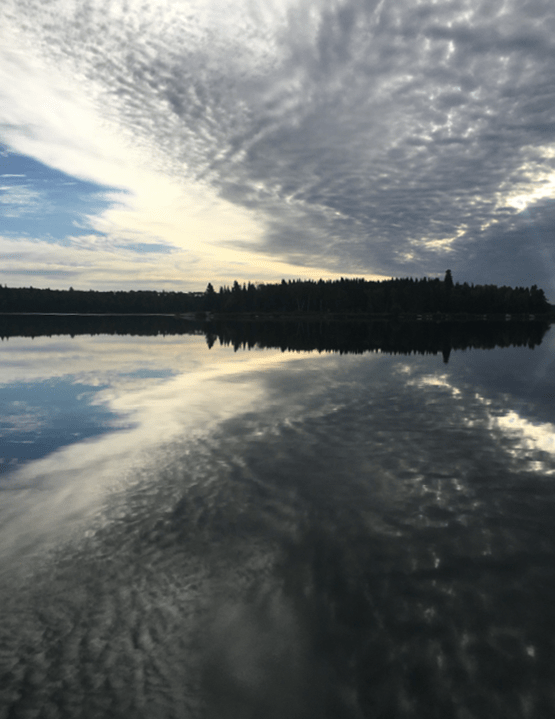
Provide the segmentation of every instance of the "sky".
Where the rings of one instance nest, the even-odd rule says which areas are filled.
[[[143,289],[203,291],[207,283],[272,282],[290,278],[443,276],[448,267],[456,281],[542,287],[555,303],[555,6],[548,0],[5,0],[0,5],[0,283],[10,286],[93,289]]]

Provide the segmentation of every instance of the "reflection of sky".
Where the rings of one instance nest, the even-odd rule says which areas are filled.
[[[240,376],[250,369],[286,362],[290,357],[278,351],[237,353],[230,347],[215,347],[208,352],[204,336],[154,337],[100,336],[69,339],[40,337],[34,340],[12,339],[1,346],[0,396],[5,407],[0,448],[5,468],[14,469],[16,462],[25,464],[18,471],[10,473],[9,487],[14,490],[12,508],[17,516],[24,516],[24,535],[29,531],[29,501],[37,512],[35,528],[55,525],[63,496],[63,516],[77,516],[96,506],[106,490],[125,482],[148,457],[176,437],[186,440],[205,432],[217,422],[260,402],[260,387]],[[36,507],[32,496],[17,504],[16,487],[49,487],[52,507],[45,512],[44,494]]]
[[[0,389],[2,401],[2,415],[0,419],[0,472],[12,471],[19,463],[40,458],[64,446],[120,429],[128,429],[130,425],[124,412],[115,412],[103,395],[109,392],[109,385],[97,383],[93,385],[86,384],[78,377],[67,375],[62,379],[58,378],[34,382],[10,384]],[[137,380],[160,380],[171,376],[171,371],[142,369],[129,373],[122,373],[113,378],[121,386],[134,386]]]
[[[1,346],[2,371],[0,375],[3,415],[0,421],[4,467],[14,460],[35,459],[66,445],[132,425],[143,428],[141,434],[159,437],[155,417],[160,420],[170,436],[170,427],[180,428],[184,415],[217,415],[222,402],[211,404],[200,388],[200,382],[226,377],[237,378],[243,371],[265,366],[278,352],[236,353],[229,348],[216,347],[208,353],[204,338],[187,336],[148,338],[105,336],[94,338],[13,338]],[[550,448],[549,429],[553,418],[555,335],[548,334],[544,345],[534,351],[523,348],[496,349],[485,352],[452,353],[450,365],[438,367],[436,359],[412,358],[410,362],[394,361],[396,380],[410,387],[443,387],[463,403],[470,397],[479,397],[482,405],[494,414],[496,425],[513,436],[519,427],[544,447]],[[337,380],[338,362],[334,357],[315,363],[312,356],[280,355],[289,368],[286,375],[271,373],[264,375],[265,382],[277,382],[289,405],[298,403],[306,409],[310,394],[316,392],[318,404],[322,399],[321,392],[330,396]],[[366,355],[359,368],[392,367],[392,359],[376,364],[377,356]],[[353,358],[343,360],[341,374],[352,371]],[[329,361],[332,368],[330,376],[324,379]],[[317,379],[315,387],[308,380],[313,374]],[[376,382],[377,370],[373,369],[371,382]]]
[[[534,350],[454,353],[448,366],[438,356],[328,355],[207,348],[203,337],[157,338],[81,337],[66,343],[59,339],[10,342],[2,346],[9,381],[4,396],[52,425],[68,391],[70,407],[105,412],[108,424],[103,434],[74,441],[13,471],[0,492],[0,571],[10,576],[0,593],[8,622],[0,626],[0,642],[10,658],[25,654],[29,637],[37,637],[38,649],[29,656],[30,670],[43,677],[40,701],[61,710],[86,698],[100,717],[110,701],[114,716],[147,716],[123,706],[128,696],[150,699],[149,716],[176,717],[195,690],[181,680],[198,670],[199,619],[217,615],[212,634],[218,670],[236,677],[262,664],[267,648],[272,667],[295,667],[295,676],[277,669],[278,697],[305,682],[312,687],[315,673],[296,672],[311,661],[311,647],[327,655],[326,678],[348,677],[362,689],[371,683],[368,655],[383,657],[387,681],[375,683],[371,691],[396,705],[409,696],[413,710],[422,696],[415,675],[428,677],[429,697],[467,707],[487,706],[493,695],[501,710],[479,715],[522,719],[507,709],[517,701],[519,688],[505,678],[530,672],[522,683],[539,695],[550,690],[553,634],[545,631],[545,621],[552,617],[553,537],[554,410],[530,400],[553,389],[550,345]],[[18,716],[39,693],[38,684],[19,692],[24,681],[15,672],[8,677]],[[79,670],[61,693],[56,688],[74,664],[77,645]],[[36,557],[41,565],[30,583],[28,558]],[[341,717],[372,716],[372,712],[348,711]],[[537,378],[535,390],[520,377]],[[306,640],[306,651],[288,651]],[[26,572],[17,592],[18,570]]]
[[[553,326],[545,336],[541,345],[531,352],[526,348],[493,349],[484,352],[452,353],[450,363],[450,371],[456,371],[458,376],[463,377],[490,398],[500,402],[505,398],[510,402],[512,408],[527,416],[548,421],[553,418],[553,405],[555,397],[555,331]]]
[[[94,394],[102,388],[77,384],[69,377],[63,380],[13,384],[1,389],[3,415],[0,419],[1,471],[14,468],[17,463],[37,459],[65,445],[92,437],[114,429],[118,418],[105,406],[94,403]]]
[[[431,433],[437,433],[432,416],[463,433],[471,431],[482,438],[485,446],[493,441],[501,454],[527,471],[552,471],[554,451],[552,437],[554,416],[549,397],[553,396],[552,347],[547,343],[533,351],[523,348],[452,354],[448,367],[437,357],[400,358],[377,354],[353,356],[287,354],[276,351],[235,352],[228,346],[207,350],[204,336],[138,338],[134,337],[102,336],[98,337],[14,339],[2,344],[2,398],[4,409],[0,425],[3,468],[14,468],[15,460],[26,465],[10,475],[10,486],[55,488],[51,498],[64,494],[67,513],[73,508],[77,516],[102,500],[106,490],[144,474],[141,467],[156,457],[166,466],[173,454],[236,417],[249,415],[263,438],[275,426],[333,417],[334,424],[356,412],[376,446],[376,460],[392,463],[388,456],[411,446],[413,454],[402,460],[406,466],[433,463],[434,442],[427,448],[412,443],[413,430],[431,421]]]

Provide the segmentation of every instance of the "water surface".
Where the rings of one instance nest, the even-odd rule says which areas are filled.
[[[199,335],[11,338],[0,346],[2,472],[0,476],[0,717],[214,717],[229,718],[442,717],[550,717],[555,711],[555,540],[554,339],[548,332],[540,346],[452,352],[446,365],[440,355],[339,354],[255,349],[237,352]]]

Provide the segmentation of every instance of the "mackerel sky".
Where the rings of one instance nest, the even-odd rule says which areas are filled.
[[[541,286],[555,303],[555,5],[552,0],[427,0],[85,0],[1,0],[0,19],[0,282],[7,285],[65,288],[203,290],[207,282],[278,281],[282,278],[440,276],[450,267],[456,281]]]

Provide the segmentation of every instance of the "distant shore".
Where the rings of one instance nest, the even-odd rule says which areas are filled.
[[[451,271],[447,270],[444,278],[394,278],[382,281],[368,281],[361,278],[334,280],[292,280],[269,284],[240,284],[236,281],[230,286],[222,286],[217,292],[209,282],[204,292],[138,290],[134,291],[58,290],[34,288],[12,288],[0,285],[0,313],[32,313],[134,315],[167,315],[232,321],[236,320],[351,321],[409,320],[430,322],[437,321],[473,321],[491,318],[495,320],[555,317],[555,308],[548,301],[543,290],[536,285],[521,287],[482,285],[454,282]]]
[[[253,322],[274,321],[285,322],[289,321],[320,322],[368,322],[381,321],[436,322],[516,321],[520,322],[539,321],[555,323],[555,312],[534,314],[528,313],[450,313],[446,312],[418,313],[401,312],[397,313],[326,312],[304,312],[300,311],[286,312],[213,312],[199,311],[197,312],[174,313],[90,312],[0,312],[0,317],[98,317],[117,317],[121,318],[148,317],[171,317],[188,321],[220,322],[231,321],[244,321]]]
[[[206,321],[291,321],[340,322],[401,321],[434,322],[517,321],[546,321],[551,323],[555,322],[555,312],[536,314],[521,313],[517,314],[499,313],[482,314],[437,312],[420,314],[403,312],[397,313],[370,313],[328,312],[324,313],[312,312],[270,312],[266,313],[258,312],[228,312],[222,313],[201,312],[195,313],[177,314],[184,319],[202,319]]]

